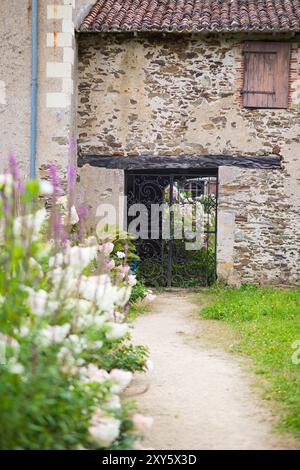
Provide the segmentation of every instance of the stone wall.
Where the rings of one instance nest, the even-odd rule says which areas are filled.
[[[257,282],[263,285],[299,284],[300,251],[299,246],[300,224],[300,209],[286,192],[287,176],[284,171],[270,170],[250,170],[228,167],[221,167],[219,172],[220,186],[219,196],[218,253],[218,261],[219,277],[234,284]]]
[[[37,168],[42,176],[49,162],[55,160],[62,175],[64,174],[69,160],[76,158],[76,101],[77,57],[74,25],[79,21],[91,4],[91,0],[47,0],[38,2],[39,11],[38,22],[39,35],[38,40],[38,75]],[[0,153],[0,170],[5,167],[7,154],[11,150],[17,155],[25,177],[29,173],[31,84],[31,26],[32,0],[1,0],[1,16],[5,20],[0,23]],[[71,152],[69,143],[74,141]]]
[[[78,120],[78,143],[80,152],[118,156],[137,155],[193,155],[214,154],[237,155],[260,155],[281,154],[283,158],[283,171],[242,170],[235,168],[220,168],[219,203],[218,269],[219,277],[233,283],[248,282],[259,282],[263,284],[299,284],[300,186],[300,46],[295,41],[292,47],[289,110],[264,110],[244,109],[241,103],[242,71],[242,44],[245,39],[275,39],[268,36],[216,35],[206,36],[196,35],[139,35],[135,37],[127,35],[84,34],[79,37]],[[285,36],[276,39],[292,39]]]
[[[30,86],[31,50],[31,2],[27,1],[11,0],[1,0],[0,45],[0,161],[0,171],[6,164],[6,158],[10,150],[14,150],[20,157],[22,169],[25,173],[28,171],[29,160],[30,128]]]

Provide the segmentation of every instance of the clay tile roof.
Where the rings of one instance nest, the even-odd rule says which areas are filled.
[[[188,31],[196,32],[257,31],[265,32],[270,31],[286,32],[291,31],[300,31],[300,0],[98,0],[92,8],[82,23],[79,29],[80,32],[117,32],[130,31],[134,32],[153,31],[181,32]]]

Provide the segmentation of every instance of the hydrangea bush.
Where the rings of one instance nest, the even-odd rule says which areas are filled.
[[[130,383],[134,371],[147,370],[148,350],[142,346],[133,346],[130,342],[129,327],[125,320],[132,289],[137,281],[126,263],[128,246],[121,252],[117,244],[110,241],[101,242],[94,236],[86,236],[85,226],[86,210],[76,201],[75,184],[76,171],[69,167],[67,197],[63,194],[54,165],[49,167],[49,181],[28,181],[24,183],[19,179],[15,159],[10,155],[8,170],[0,176],[0,377],[0,448],[5,449],[128,449],[139,446],[143,429],[150,427],[152,420],[137,413],[134,404],[121,401],[121,394]]]

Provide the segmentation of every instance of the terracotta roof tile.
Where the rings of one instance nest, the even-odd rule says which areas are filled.
[[[300,0],[98,0],[92,8],[80,27],[80,32],[129,31],[168,31],[172,32],[195,31],[219,32],[234,31],[300,31]]]

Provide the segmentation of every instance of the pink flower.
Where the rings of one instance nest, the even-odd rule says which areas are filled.
[[[114,244],[110,242],[104,244],[99,246],[99,251],[105,255],[105,256],[109,256],[112,252],[114,248]]]
[[[152,417],[147,417],[143,415],[139,414],[135,414],[132,419],[135,427],[138,431],[142,432],[149,429],[153,426],[153,421],[154,421]]]
[[[118,272],[117,275],[117,280],[119,281],[123,281],[125,277],[125,274],[121,272]]]
[[[148,302],[151,302],[155,300],[156,296],[156,295],[151,294],[153,293],[149,293],[145,296],[145,300]]]
[[[90,383],[94,382],[102,384],[103,382],[109,378],[109,374],[104,370],[99,368],[93,364],[89,364],[87,368],[82,370],[82,374],[84,383]]]
[[[114,393],[118,394],[123,392],[128,386],[132,380],[133,376],[132,372],[127,371],[119,369],[113,369],[110,373],[110,379],[112,383],[111,391]]]
[[[93,424],[89,429],[90,436],[93,442],[95,442],[100,448],[104,448],[109,446],[118,438],[120,431],[120,421],[112,417],[108,416],[100,419]]]
[[[106,263],[107,270],[108,269],[110,270],[115,268],[115,261],[113,260],[107,260]]]
[[[120,322],[124,321],[125,317],[125,315],[123,313],[119,312],[115,312],[114,315],[116,321],[120,321]]]
[[[125,275],[127,275],[129,273],[130,267],[126,265],[125,266],[121,265],[117,267],[117,270],[121,273]]]
[[[146,363],[146,366],[148,371],[152,371],[154,369],[154,365],[152,361],[149,359],[148,359]]]
[[[132,287],[134,287],[137,283],[136,276],[135,276],[131,274],[128,277],[128,284]]]

